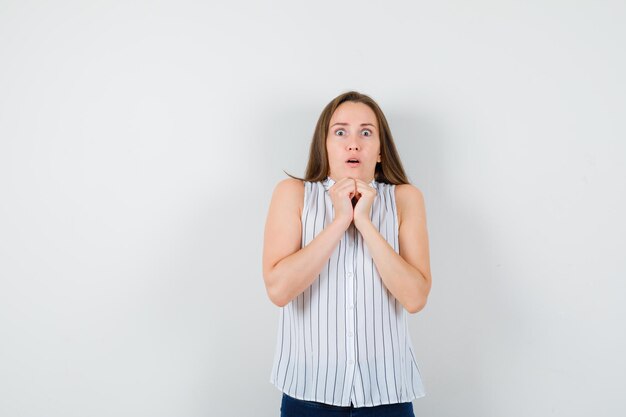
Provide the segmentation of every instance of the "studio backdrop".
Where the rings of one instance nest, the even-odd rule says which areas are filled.
[[[626,164],[625,3],[616,1],[364,1],[314,2],[274,1],[1,1],[0,6],[0,415],[8,417],[128,417],[279,416],[281,393],[269,383],[280,309],[266,295],[261,266],[264,225],[273,189],[288,173],[303,176],[315,123],[325,104],[344,91],[357,90],[374,98],[385,112],[409,179],[425,195],[433,286],[425,309],[407,317],[427,396],[413,401],[416,417],[624,416],[626,256]]]

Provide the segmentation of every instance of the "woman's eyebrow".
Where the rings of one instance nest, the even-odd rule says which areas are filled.
[[[334,123],[331,127],[335,126],[336,125],[349,125],[348,123],[340,122],[336,123]],[[371,126],[375,128],[375,126],[373,124],[369,123],[362,123],[361,126],[367,126],[367,125]]]

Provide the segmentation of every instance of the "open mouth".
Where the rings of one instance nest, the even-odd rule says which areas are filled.
[[[346,164],[351,167],[356,167],[360,165],[360,161],[357,159],[353,158],[346,160]]]

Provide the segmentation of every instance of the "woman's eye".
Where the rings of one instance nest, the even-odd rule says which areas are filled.
[[[336,135],[340,136],[344,136],[345,134],[345,130],[343,129],[339,129],[335,131]]]
[[[363,132],[364,136],[371,136],[372,132],[368,129],[365,129],[361,132]]]

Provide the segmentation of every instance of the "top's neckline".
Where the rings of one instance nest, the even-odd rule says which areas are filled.
[[[323,184],[326,190],[327,190],[335,184],[335,180],[333,180],[330,176],[326,176],[328,177],[323,181]],[[371,187],[376,188],[376,181],[374,178],[369,184]]]

